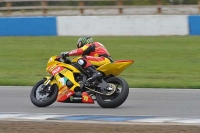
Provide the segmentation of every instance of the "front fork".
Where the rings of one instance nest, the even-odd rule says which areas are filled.
[[[44,79],[47,79],[47,81],[44,82],[44,86],[47,86],[54,78],[54,76],[52,76],[48,79],[47,77]]]
[[[51,78],[46,77],[45,79],[47,79],[42,86],[43,90],[47,92],[47,93],[50,92],[51,92],[50,82],[54,79],[54,76],[49,77]]]

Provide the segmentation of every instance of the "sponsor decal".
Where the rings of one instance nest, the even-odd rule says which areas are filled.
[[[70,96],[70,101],[73,101],[73,96]]]
[[[83,92],[82,95],[82,102],[85,103],[94,103],[93,99],[89,96],[87,92]]]
[[[49,73],[50,72],[51,75],[51,71],[57,66],[55,65],[51,66],[50,65],[47,69]]]
[[[82,98],[80,97],[74,97],[73,100],[82,100]]]
[[[68,91],[70,92],[66,94],[68,98],[69,97],[74,94],[72,92],[72,91]]]
[[[53,74],[51,75],[56,75],[57,74],[65,68],[58,66],[57,67],[53,69],[51,73]]]
[[[60,88],[59,92],[58,97],[61,97],[69,92],[69,90],[67,86],[64,86]]]
[[[71,101],[71,96],[75,93],[71,90],[69,90],[66,86],[66,88],[61,90],[60,92],[59,90],[59,94],[57,100],[58,102],[62,102],[69,98],[69,96]]]
[[[67,87],[62,93],[63,94],[68,94],[70,91]]]
[[[80,97],[76,97],[70,96],[70,101],[72,102],[73,101],[82,100],[82,98]]]
[[[88,101],[89,97],[88,99],[88,96],[84,95],[83,97],[84,101]]]

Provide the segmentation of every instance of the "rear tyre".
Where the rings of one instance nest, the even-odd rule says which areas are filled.
[[[30,96],[31,101],[35,106],[40,107],[45,107],[50,105],[54,103],[56,100],[58,93],[58,89],[57,85],[48,86],[44,88],[43,89],[44,82],[47,80],[45,79],[44,79],[40,81],[34,85],[31,91]]]
[[[117,77],[112,77],[105,80],[108,83],[113,85],[114,84],[116,88],[116,92],[113,94],[109,96],[105,96],[97,93],[96,96],[97,103],[102,107],[105,108],[115,108],[119,106],[124,103],[128,96],[129,92],[129,87],[127,83],[124,79]]]

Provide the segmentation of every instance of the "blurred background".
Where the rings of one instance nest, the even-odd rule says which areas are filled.
[[[12,16],[37,15],[54,15],[58,16],[65,15],[118,15],[122,14],[124,15],[128,15],[139,14],[137,15],[146,14],[196,14],[200,13],[200,0],[0,0],[0,15],[3,16]]]

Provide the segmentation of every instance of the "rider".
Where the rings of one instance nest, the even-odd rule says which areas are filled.
[[[64,52],[60,53],[63,54],[66,56],[75,56],[82,55],[77,61],[80,65],[92,74],[92,76],[87,80],[91,82],[92,82],[101,77],[101,73],[98,72],[95,67],[96,66],[98,67],[105,64],[113,62],[112,61],[112,59],[109,53],[105,47],[104,46],[104,45],[98,42],[93,42],[93,38],[89,36],[83,36],[78,40],[77,45],[77,49],[72,50],[69,52]]]

